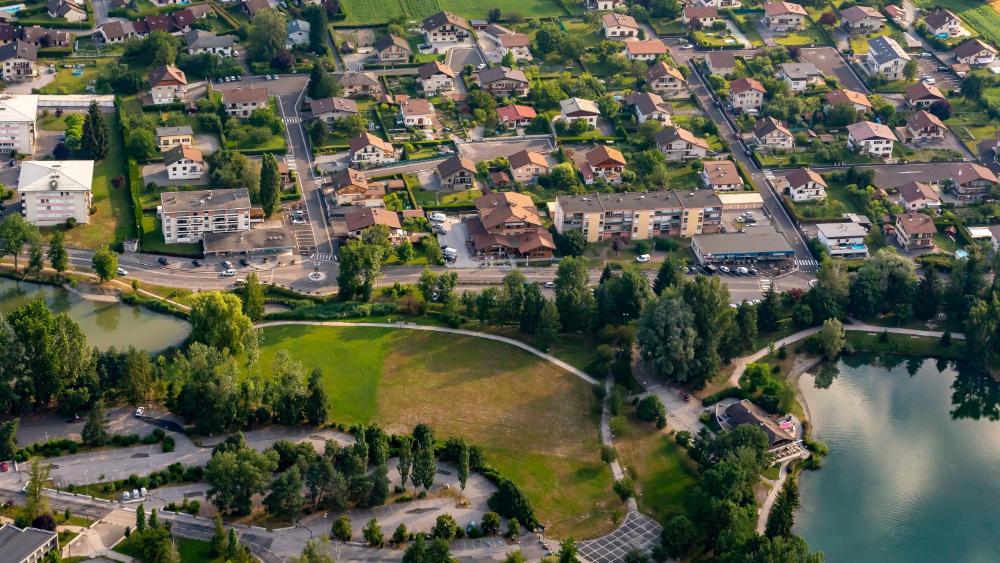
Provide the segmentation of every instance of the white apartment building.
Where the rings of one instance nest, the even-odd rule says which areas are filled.
[[[235,189],[165,192],[161,194],[161,203],[157,211],[161,221],[164,240],[167,244],[200,242],[205,233],[213,233],[249,231],[251,204],[247,189]]]
[[[18,189],[23,205],[22,211],[27,222],[37,226],[53,226],[65,223],[67,219],[72,218],[81,225],[89,222],[92,199],[91,189],[94,169],[94,160],[82,160],[78,161],[22,161],[18,184]]]
[[[863,258],[868,256],[868,249],[864,241],[867,231],[859,224],[851,222],[843,223],[825,223],[817,224],[818,234],[818,240],[828,251],[833,258]]]
[[[0,151],[5,152],[14,150],[22,154],[33,154],[36,134],[36,120],[38,100],[38,95],[14,95],[0,97]]]

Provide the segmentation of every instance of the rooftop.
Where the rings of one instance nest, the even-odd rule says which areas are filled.
[[[0,529],[0,550],[5,561],[22,561],[57,536],[55,532],[29,527],[21,529],[11,524],[5,524]]]
[[[557,205],[567,213],[583,213],[636,210],[715,208],[722,208],[721,200],[713,190],[703,189],[692,191],[667,190],[654,192],[630,192],[607,194],[563,195],[557,197]]]
[[[795,438],[774,421],[767,413],[746,398],[727,407],[725,413],[733,426],[748,425],[755,426],[763,430],[768,437],[769,443],[772,448],[792,443]]]
[[[0,97],[0,122],[4,123],[23,122],[35,122],[37,114],[38,99],[38,95],[9,95]]]
[[[894,39],[884,36],[878,36],[868,40],[869,53],[868,56],[875,60],[876,63],[880,65],[900,59],[909,61],[910,57]]]
[[[721,185],[742,184],[743,182],[736,166],[732,161],[726,160],[717,160],[713,161],[703,161],[703,174],[707,179],[707,183],[712,186]]]
[[[248,192],[244,187],[235,189],[225,189],[165,192],[161,193],[161,208],[164,213],[185,212],[250,208],[251,204]]]
[[[37,191],[90,191],[93,179],[94,160],[73,160],[71,161],[22,161],[18,182],[18,192]]]
[[[816,225],[819,233],[824,237],[828,239],[847,238],[864,238],[869,232],[861,225],[854,222],[838,222],[836,223],[820,223]]]
[[[272,252],[290,250],[293,246],[293,237],[283,229],[254,229],[246,231],[224,232],[207,232],[202,235],[205,254],[230,254],[264,252]]]

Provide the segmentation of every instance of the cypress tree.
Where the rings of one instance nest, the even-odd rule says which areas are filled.
[[[277,167],[276,161],[273,155],[269,153],[263,156],[260,175],[260,185],[259,196],[261,205],[266,216],[270,217],[275,212],[279,205],[280,187],[280,176]]]

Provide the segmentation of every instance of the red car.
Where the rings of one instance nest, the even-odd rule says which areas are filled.
[[[8,463],[4,462],[0,462],[0,472],[6,472],[10,469]]]

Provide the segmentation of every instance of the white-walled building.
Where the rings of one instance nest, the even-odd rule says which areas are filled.
[[[889,127],[883,124],[866,121],[862,121],[848,126],[848,147],[856,150],[861,153],[868,154],[878,157],[885,158],[891,157],[894,143],[896,138]]]
[[[205,233],[218,233],[250,230],[250,216],[251,204],[247,189],[235,189],[165,192],[161,194],[161,203],[157,211],[161,221],[164,239],[167,244],[200,242]]]
[[[844,222],[840,223],[825,223],[817,224],[819,242],[825,247],[833,258],[864,258],[868,256],[868,249],[865,243],[867,232],[860,224],[852,222]]]
[[[201,151],[191,146],[177,145],[164,153],[164,160],[169,180],[200,180],[206,170],[204,159]]]
[[[80,160],[78,161],[22,161],[18,184],[18,189],[23,205],[23,213],[27,222],[37,226],[53,226],[63,224],[71,217],[79,224],[88,223],[92,201],[91,191],[94,167],[94,160]]]
[[[11,96],[0,97],[0,151],[7,151],[14,150],[22,154],[32,154],[35,146],[36,128],[36,120],[38,101],[38,95],[15,95]]]
[[[820,201],[825,200],[827,196],[826,192],[827,184],[821,175],[808,168],[801,168],[793,171],[786,176],[789,195],[794,202],[813,201]]]

